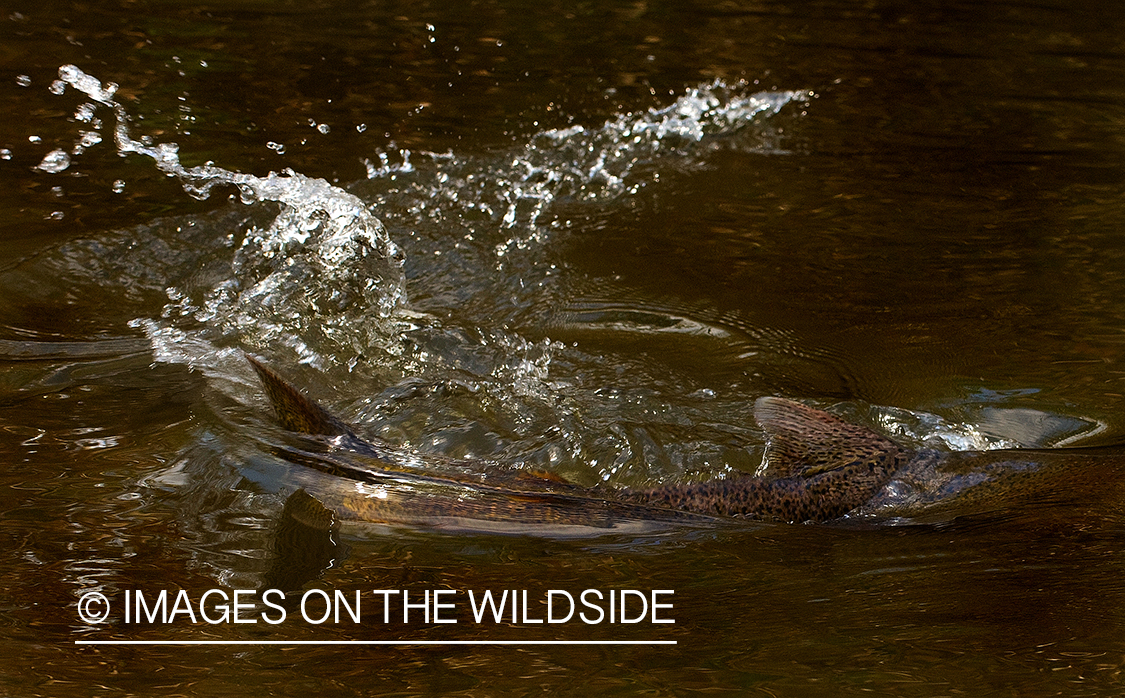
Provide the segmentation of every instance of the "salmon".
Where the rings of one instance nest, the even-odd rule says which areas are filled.
[[[246,356],[261,380],[281,427],[300,436],[299,445],[276,446],[273,453],[298,466],[299,499],[309,521],[362,522],[464,531],[572,536],[739,519],[790,522],[829,522],[850,515],[883,519],[944,511],[956,513],[1007,505],[1019,499],[1058,499],[1073,483],[1072,474],[1084,471],[1096,481],[1119,481],[1125,461],[1119,450],[1104,454],[1080,449],[1016,450],[954,453],[911,449],[873,431],[806,404],[779,397],[760,397],[753,412],[767,439],[764,474],[739,475],[706,482],[641,489],[584,488],[551,474],[514,470],[489,461],[466,461],[419,453],[362,436],[256,358]]]
[[[430,527],[455,530],[578,533],[646,528],[645,524],[663,524],[735,518],[794,522],[835,520],[869,500],[914,453],[867,429],[846,422],[826,412],[776,396],[758,399],[754,415],[767,434],[770,476],[735,476],[710,482],[634,490],[578,487],[550,474],[513,471],[496,464],[462,461],[421,454],[358,435],[353,427],[344,423],[256,358],[246,356],[261,380],[282,429],[304,436],[301,446],[275,447],[274,452],[286,460],[332,478],[330,487],[323,478],[305,478],[305,489],[339,520]]]

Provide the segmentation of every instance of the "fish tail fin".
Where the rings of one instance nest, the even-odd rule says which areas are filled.
[[[821,473],[844,469],[859,477],[868,474],[878,477],[882,474],[893,473],[902,462],[912,456],[913,452],[864,427],[848,423],[831,414],[788,399],[776,397],[762,397],[756,401],[754,411],[756,419],[767,435],[766,461],[772,473],[779,477],[812,477]]]
[[[335,436],[350,433],[346,425],[254,357],[248,354],[244,355],[256,372],[276,413],[280,425],[287,430],[305,434]]]

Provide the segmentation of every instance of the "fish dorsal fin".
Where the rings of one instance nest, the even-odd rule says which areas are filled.
[[[878,466],[906,451],[898,444],[864,427],[848,423],[829,413],[787,399],[775,397],[763,397],[756,400],[754,412],[756,419],[767,435],[766,459],[771,472],[778,477],[812,476],[846,466],[867,463]]]
[[[351,433],[343,423],[259,361],[252,356],[246,355],[247,360],[253,366],[263,385],[282,427],[290,431],[307,434],[333,436]]]

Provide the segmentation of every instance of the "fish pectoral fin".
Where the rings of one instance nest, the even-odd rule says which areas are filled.
[[[303,489],[298,489],[288,497],[277,526],[272,544],[273,559],[270,567],[263,577],[261,589],[279,589],[286,592],[299,589],[309,582],[321,576],[344,552],[336,542],[333,533],[336,524],[335,515]]]
[[[336,524],[335,514],[324,506],[321,502],[301,488],[293,492],[287,499],[283,509],[282,516],[292,520],[310,529],[321,531],[330,531]]]
[[[845,468],[858,472],[875,468],[893,468],[895,460],[910,452],[894,442],[864,427],[849,423],[827,412],[787,399],[776,397],[762,397],[755,402],[754,416],[766,433],[767,439],[766,459],[770,469],[776,476],[784,478],[813,476]]]
[[[346,425],[254,357],[246,353],[245,357],[254,369],[262,383],[282,427],[290,431],[306,434],[334,436],[350,433]]]

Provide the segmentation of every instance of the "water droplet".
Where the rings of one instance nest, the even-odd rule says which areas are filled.
[[[237,184],[241,202],[246,205],[252,205],[258,201],[258,196],[251,186],[244,184]]]
[[[28,137],[29,142],[34,143],[40,143],[42,139],[38,136],[36,135],[32,135]]]
[[[285,150],[285,145],[280,143],[270,141],[266,144],[269,149],[276,151],[279,154],[284,154]]]
[[[19,75],[16,79],[17,84],[22,87],[27,87],[31,84],[31,80],[30,76],[26,75]]]
[[[64,212],[60,211],[54,211],[44,218],[48,220],[63,220],[65,216]]]
[[[11,160],[12,154],[10,150],[6,148],[2,148],[4,149],[0,149],[0,160]]]
[[[66,170],[71,164],[70,157],[64,150],[56,149],[47,154],[39,165],[35,166],[38,170],[49,173],[57,173]]]
[[[100,134],[94,131],[82,131],[80,134],[80,138],[75,147],[84,149],[102,142],[102,138]]]
[[[317,129],[320,133],[325,134],[329,133],[330,127],[326,124],[322,123],[317,126]]]
[[[113,182],[112,187],[112,191],[115,193],[122,193],[124,190],[126,185],[124,180],[118,179]]]
[[[365,132],[367,128],[366,124],[362,123],[356,126],[356,128],[357,132],[361,133]]]
[[[78,108],[73,117],[78,121],[85,123],[90,123],[93,119],[94,114],[96,107],[93,103],[85,103]]]

